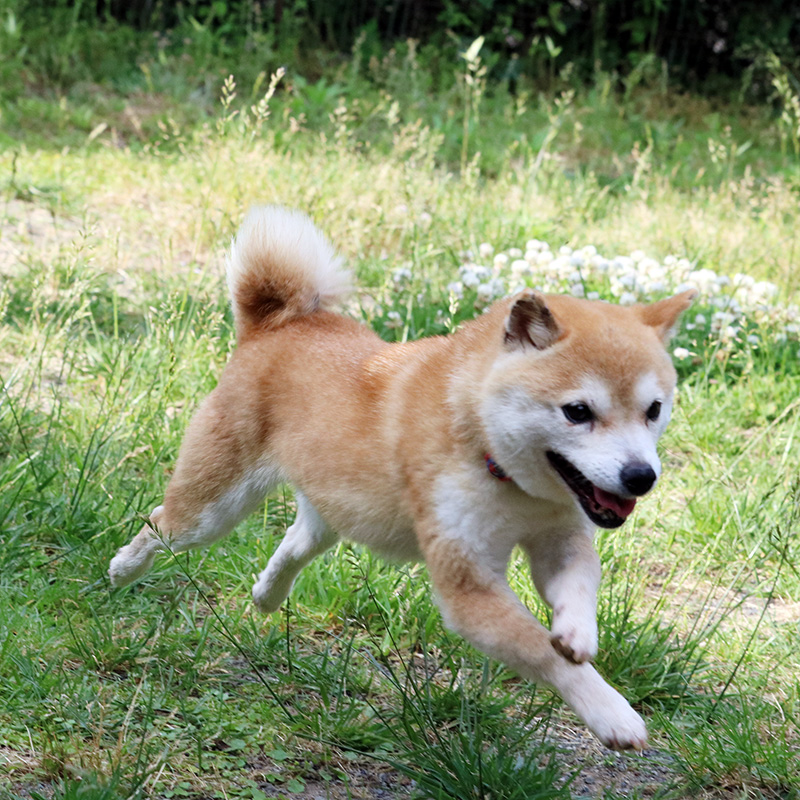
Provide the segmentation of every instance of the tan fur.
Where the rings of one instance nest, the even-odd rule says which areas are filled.
[[[529,677],[553,686],[609,747],[643,747],[647,736],[640,718],[588,663],[596,649],[595,604],[601,567],[591,543],[592,527],[561,478],[548,466],[501,483],[485,470],[484,454],[502,452],[505,440],[492,440],[492,409],[507,396],[531,397],[542,409],[557,408],[586,376],[600,376],[612,395],[614,409],[604,427],[641,425],[642,411],[633,400],[640,376],[652,373],[665,395],[671,393],[676,378],[662,342],[691,297],[684,294],[647,308],[626,308],[571,298],[528,294],[503,300],[453,335],[389,346],[360,324],[319,307],[312,269],[295,276],[291,249],[277,249],[260,234],[233,245],[246,254],[247,268],[234,264],[231,282],[240,344],[213,390],[190,423],[163,503],[136,539],[115,557],[109,570],[114,583],[122,586],[145,572],[163,542],[176,550],[205,545],[226,534],[265,492],[284,480],[297,488],[299,516],[253,590],[257,605],[268,611],[279,607],[300,567],[342,536],[358,541],[393,559],[425,558],[446,621],[474,644]],[[553,630],[548,632],[514,595],[505,580],[505,564],[517,543],[529,554],[535,585],[554,610]],[[293,236],[310,235],[301,219],[291,218]],[[273,235],[285,218],[266,210]],[[507,461],[527,457],[524,440]],[[327,252],[316,271],[325,276]]]

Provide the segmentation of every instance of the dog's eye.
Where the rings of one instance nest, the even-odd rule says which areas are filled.
[[[651,421],[655,421],[659,418],[661,410],[662,403],[659,401],[654,401],[651,405],[646,412],[647,419]]]
[[[562,410],[567,420],[573,423],[580,424],[590,422],[594,420],[594,415],[589,406],[584,403],[577,402],[568,404],[563,406]]]

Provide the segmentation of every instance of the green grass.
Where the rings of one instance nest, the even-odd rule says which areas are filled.
[[[650,86],[620,87],[608,76],[573,94],[511,98],[498,87],[470,91],[459,77],[434,92],[424,68],[402,49],[369,68],[346,65],[316,84],[292,75],[260,119],[247,109],[266,87],[226,90],[222,108],[189,106],[162,63],[161,93],[129,95],[107,86],[95,97],[18,95],[4,104],[0,269],[0,798],[347,797],[514,798],[571,797],[587,775],[597,797],[638,796],[748,798],[800,797],[798,647],[800,452],[796,159],[770,110],[734,107],[712,110],[707,102]],[[690,268],[771,281],[776,294],[763,301],[713,279],[675,338],[681,395],[662,448],[665,477],[625,527],[597,534],[605,572],[600,602],[601,670],[644,712],[653,742],[642,757],[612,757],[580,739],[579,727],[552,694],[521,681],[443,629],[423,567],[393,567],[358,549],[342,545],[305,569],[283,613],[263,619],[251,607],[250,586],[294,516],[288,488],[211,550],[161,560],[132,588],[112,591],[105,575],[109,559],[160,499],[189,416],[210,389],[235,344],[222,274],[223,253],[249,204],[267,201],[300,207],[312,214],[354,267],[361,288],[350,311],[391,341],[445,332],[480,310],[494,267],[483,242],[504,253],[533,239],[547,241],[554,258],[514,276],[514,253],[498,270],[507,291],[515,281],[619,298],[636,272],[641,298],[671,290]],[[520,557],[509,573],[521,596],[546,620]],[[588,244],[608,259],[640,250],[650,257],[598,268]],[[732,323],[713,320],[734,298],[742,306]]]

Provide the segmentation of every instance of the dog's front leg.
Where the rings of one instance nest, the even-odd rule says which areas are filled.
[[[646,728],[642,719],[619,693],[607,684],[591,664],[571,662],[553,647],[550,633],[535,618],[511,590],[499,565],[488,567],[486,559],[456,538],[430,528],[420,538],[446,623],[485,653],[500,660],[530,680],[552,686],[604,744],[612,749],[642,749],[647,741]]]
[[[596,615],[598,590],[601,574],[600,560],[588,535],[582,531],[567,534],[559,530],[557,533],[543,534],[523,545],[529,557],[532,576],[538,592],[553,610],[550,642],[564,656],[577,664],[593,659],[597,652],[598,642]]]

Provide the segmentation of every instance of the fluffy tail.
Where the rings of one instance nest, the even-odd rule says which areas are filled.
[[[276,206],[254,207],[246,217],[232,245],[227,264],[227,280],[232,299],[237,335],[239,339],[257,331],[277,328],[293,318],[309,314],[321,307],[328,307],[342,300],[350,288],[350,275],[343,267],[331,244],[307,216],[299,212]]]

